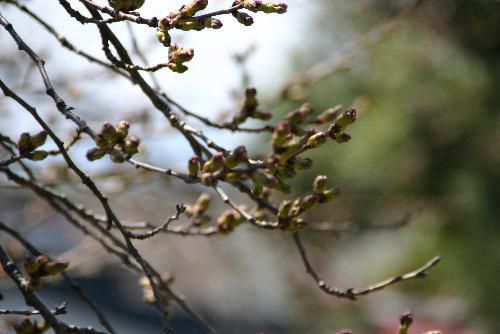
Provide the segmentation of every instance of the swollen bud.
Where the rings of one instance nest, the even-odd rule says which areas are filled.
[[[316,122],[316,123],[320,124],[324,124],[332,122],[337,118],[341,107],[342,106],[338,105],[336,106],[328,109],[323,112],[317,117]]]
[[[140,144],[140,139],[136,136],[132,136],[134,135],[127,137],[125,140],[123,150],[126,155],[131,156],[137,153],[138,153],[138,148]]]
[[[171,45],[171,37],[168,31],[166,30],[158,30],[156,34],[158,40],[163,46],[168,47]]]
[[[225,161],[225,165],[229,168],[233,168],[237,166],[238,164],[247,162],[248,160],[248,154],[246,148],[243,146],[239,146],[233,150],[226,158]]]
[[[195,177],[197,176],[200,169],[200,158],[197,156],[193,156],[188,162],[188,167],[189,175],[194,178]]]
[[[336,133],[342,132],[350,125],[355,122],[356,118],[356,109],[352,108],[350,108],[341,113],[335,120],[334,129]]]
[[[205,162],[203,166],[203,172],[215,172],[221,169],[224,165],[224,155],[222,152],[218,152],[212,156],[212,158]]]
[[[30,143],[31,145],[31,149],[35,149],[43,145],[45,142],[47,138],[48,134],[46,131],[42,131],[37,134],[31,137]]]
[[[120,139],[121,140],[126,138],[128,134],[128,130],[130,126],[129,122],[122,120],[117,125],[115,129],[117,134],[118,139]]]
[[[87,151],[86,156],[89,161],[94,161],[100,159],[105,156],[105,151],[101,149],[97,148],[92,148]]]
[[[325,143],[327,139],[327,138],[326,134],[322,132],[319,132],[315,134],[308,138],[307,143],[308,148],[316,148]]]
[[[288,219],[290,214],[290,210],[292,206],[292,202],[288,200],[285,200],[281,202],[278,210],[278,220],[280,221],[284,221]]]
[[[26,158],[33,161],[41,161],[43,160],[49,155],[47,151],[39,150],[35,150],[37,151],[33,151],[27,154],[26,153]]]
[[[195,0],[189,4],[182,6],[180,10],[182,18],[183,17],[190,17],[194,16],[197,12],[202,10],[206,8],[208,4],[208,0]]]
[[[31,137],[29,133],[25,132],[21,134],[17,144],[17,148],[18,148],[20,155],[24,155],[30,151],[31,149]]]
[[[322,175],[320,175],[316,177],[313,183],[313,191],[315,194],[319,194],[322,193],[327,190],[327,188],[326,190],[328,180],[326,176]]]
[[[107,122],[103,124],[101,129],[101,133],[100,133],[103,137],[108,143],[113,143],[117,140],[117,136],[116,131],[112,124],[108,122]]]

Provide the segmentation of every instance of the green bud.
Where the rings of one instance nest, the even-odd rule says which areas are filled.
[[[307,144],[306,144],[308,148],[316,148],[320,146],[325,143],[327,139],[327,135],[326,134],[322,132],[318,132],[310,137],[309,138],[307,141]]]
[[[313,195],[307,195],[303,197],[300,202],[301,209],[304,211],[306,211],[312,208],[317,202],[317,198]]]
[[[183,63],[189,61],[193,58],[194,54],[194,50],[191,48],[178,48],[177,46],[173,45],[170,47],[169,58],[169,62],[176,63]]]
[[[210,173],[215,172],[223,168],[225,159],[224,160],[224,155],[222,152],[218,152],[212,156],[212,158],[205,162],[203,166],[203,172],[208,172]]]
[[[350,108],[341,113],[336,119],[334,125],[334,132],[338,132],[336,133],[342,132],[350,125],[355,122],[356,118],[356,109],[352,108]]]
[[[166,30],[158,30],[156,34],[158,40],[163,46],[168,47],[171,45],[171,37],[168,31]]]
[[[285,200],[281,202],[278,210],[278,220],[281,221],[285,221],[289,218],[290,210],[292,206],[292,202],[288,200]]]
[[[197,156],[193,156],[188,162],[188,167],[189,175],[194,178],[195,177],[197,176],[200,169],[200,158]]]
[[[19,151],[20,155],[24,155],[31,151],[32,150],[31,145],[31,136],[29,133],[25,132],[21,134],[17,144],[17,147]]]
[[[26,154],[26,158],[33,161],[41,161],[45,159],[49,155],[47,151],[39,150],[35,150],[37,151],[33,151]]]
[[[328,179],[327,177],[323,175],[320,175],[316,177],[313,183],[313,191],[315,194],[319,194],[327,190],[326,188],[327,186]]]
[[[115,143],[115,142],[118,138],[116,132],[116,131],[112,124],[108,122],[107,122],[103,124],[101,130],[101,134],[105,140],[109,143]]]
[[[114,148],[109,155],[111,160],[116,163],[122,163],[125,161],[125,157],[123,151],[119,148]]]
[[[210,194],[206,193],[202,193],[198,198],[195,205],[194,214],[196,216],[202,215],[204,213],[208,210],[211,202],[211,198]]]
[[[271,142],[272,142],[273,147],[277,148],[285,146],[290,140],[292,136],[289,136],[290,132],[290,126],[288,122],[284,121],[282,122],[281,122],[276,126],[272,136]]]
[[[129,122],[122,120],[117,125],[115,129],[119,140],[122,140],[126,138],[128,134],[128,130],[130,126]]]
[[[282,14],[286,12],[287,10],[287,5],[284,3],[263,3],[263,6],[262,11],[265,13],[273,13]]]
[[[97,134],[96,137],[95,142],[97,147],[103,149],[107,149],[110,143],[106,140],[102,134]]]
[[[86,154],[86,158],[90,161],[94,161],[102,158],[107,153],[103,150],[98,148],[91,148],[93,149],[89,149]]]
[[[243,218],[239,213],[234,210],[227,210],[218,218],[217,223],[218,228],[220,233],[228,233],[233,231],[235,227],[236,227],[243,222]]]
[[[30,143],[31,145],[31,149],[35,149],[45,144],[48,134],[46,131],[42,131],[37,134],[31,137]]]
[[[195,0],[189,4],[185,5],[184,5],[180,8],[180,12],[182,17],[190,17],[194,16],[197,12],[203,10],[207,7],[208,3],[208,0]]]
[[[125,140],[123,148],[124,153],[129,156],[132,156],[138,153],[138,149],[140,144],[140,139],[136,136],[131,135],[133,136],[128,136]]]
[[[338,114],[342,106],[338,105],[336,107],[330,108],[326,110],[317,117],[316,123],[320,124],[324,124],[332,122],[338,117]]]
[[[243,146],[239,146],[233,150],[226,158],[225,161],[225,165],[229,168],[233,168],[237,166],[238,164],[247,162],[248,160],[248,154],[246,148]]]
[[[204,29],[205,28],[204,23],[203,21],[193,20],[180,20],[176,22],[175,27],[178,29],[185,31],[200,31]]]

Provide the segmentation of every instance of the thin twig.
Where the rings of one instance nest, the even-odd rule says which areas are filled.
[[[354,300],[359,296],[366,295],[385,288],[389,286],[400,282],[418,278],[422,278],[427,275],[427,271],[438,264],[442,257],[437,256],[433,258],[423,266],[411,272],[402,275],[398,275],[367,287],[361,288],[343,288],[330,285],[321,279],[311,264],[300,236],[299,231],[292,234],[294,242],[298,250],[307,273],[314,279],[320,289],[326,293],[340,298],[344,298]]]

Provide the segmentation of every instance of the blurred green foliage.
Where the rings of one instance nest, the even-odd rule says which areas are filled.
[[[395,31],[390,38],[371,46],[359,47],[348,71],[331,75],[308,87],[306,97],[320,111],[339,103],[347,107],[353,104],[361,109],[359,120],[350,130],[352,141],[342,145],[328,145],[312,155],[317,164],[312,172],[303,174],[299,185],[303,191],[309,191],[312,175],[325,172],[344,189],[344,196],[337,204],[318,213],[315,218],[324,220],[327,214],[335,220],[347,219],[361,225],[392,219],[409,211],[419,200],[427,202],[422,215],[410,227],[411,236],[399,231],[384,232],[395,238],[409,238],[413,240],[398,246],[399,263],[418,264],[434,254],[441,254],[444,260],[439,269],[431,273],[424,284],[408,283],[401,287],[407,293],[417,293],[416,301],[438,296],[459,298],[468,312],[458,317],[456,326],[482,328],[491,331],[500,329],[500,284],[500,167],[500,113],[498,101],[500,82],[500,3],[496,1],[422,1],[416,9],[398,19]],[[344,29],[346,36],[353,36],[380,22],[389,11],[412,2],[408,1],[342,1],[323,2],[314,30],[322,30],[316,35],[324,37],[326,29]],[[332,56],[331,48],[338,50],[340,45],[324,40],[311,40],[308,49],[323,50],[316,60]],[[351,321],[336,323],[362,327],[367,321],[358,319],[358,326]],[[314,237],[314,243],[331,244],[330,240]],[[396,268],[384,266],[377,273],[390,272]],[[367,273],[382,264],[374,263],[366,269]],[[322,313],[314,310],[315,317]],[[331,314],[322,318],[332,319]]]

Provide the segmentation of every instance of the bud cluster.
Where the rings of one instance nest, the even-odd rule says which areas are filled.
[[[190,3],[182,6],[179,10],[174,11],[159,21],[157,35],[158,39],[164,46],[169,47],[171,44],[171,40],[169,31],[172,29],[177,29],[185,31],[200,31],[206,28],[215,29],[220,29],[222,26],[222,22],[216,18],[203,16],[199,17],[195,16],[198,12],[205,9],[208,4],[208,0],[195,0]]]
[[[68,261],[64,259],[60,259],[50,260],[47,256],[43,255],[37,256],[36,258],[29,255],[26,255],[24,263],[24,269],[29,278],[31,284],[33,288],[37,288],[40,284],[40,280],[42,277],[58,275],[59,274],[66,270],[69,265]]]
[[[133,135],[129,136],[128,131],[130,126],[127,121],[120,121],[115,128],[110,122],[104,123],[99,134],[98,133],[95,139],[96,147],[88,150],[86,156],[88,160],[92,161],[100,159],[108,154],[113,162],[122,163],[137,153],[140,142],[139,138]]]
[[[337,197],[341,192],[337,189],[328,189],[327,184],[327,177],[319,174],[313,182],[313,193],[296,199],[293,201],[287,200],[281,201],[278,211],[278,222],[281,229],[288,231],[296,231],[304,226],[302,219],[298,217],[311,209],[316,205],[326,203]]]
[[[182,73],[184,72],[189,68],[183,64],[193,59],[194,54],[194,50],[191,48],[180,48],[175,44],[171,44],[169,48],[169,57],[168,66],[173,72]]]
[[[32,136],[29,133],[25,132],[21,134],[17,144],[20,156],[21,156],[34,161],[39,161],[43,160],[47,157],[49,153],[43,150],[35,150],[39,147],[45,144],[48,135],[46,131],[42,131]]]
[[[217,152],[208,160],[202,163],[200,157],[194,155],[188,162],[188,167],[189,175],[193,178],[199,177],[202,184],[209,186],[215,186],[219,180],[224,180],[231,183],[239,181],[243,181],[247,179],[247,172],[234,169],[237,166],[248,162],[248,154],[246,149],[244,146],[240,146],[229,152]]]
[[[206,29],[218,29],[222,28],[223,24],[220,20],[213,17],[216,15],[232,13],[230,14],[236,18],[238,22],[246,26],[252,25],[254,21],[252,17],[247,13],[240,10],[244,9],[255,13],[259,12],[266,13],[276,13],[281,14],[286,12],[288,6],[284,3],[278,2],[269,2],[258,0],[238,0],[234,1],[231,8],[227,12],[221,11],[196,16],[198,13],[206,8],[208,4],[208,0],[192,0],[189,4],[185,4],[177,10],[171,12],[165,17],[159,20],[157,28],[157,39],[163,45],[170,48],[170,54],[177,50],[176,46],[172,49],[172,40],[170,32],[173,28],[184,31],[200,31]],[[193,49],[178,49],[181,50],[186,50],[190,56],[184,57],[182,61],[177,61],[171,58],[177,58],[169,56],[169,67],[172,71],[182,73],[188,69],[183,63],[190,60],[193,56]],[[257,116],[254,118],[261,118]]]

